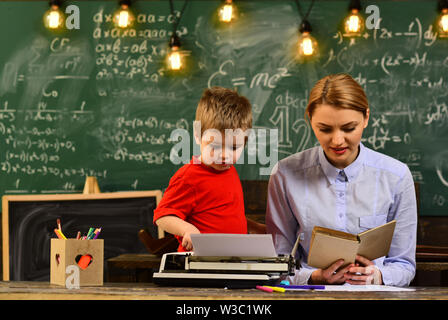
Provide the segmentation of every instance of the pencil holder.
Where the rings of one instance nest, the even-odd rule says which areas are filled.
[[[103,285],[104,239],[88,240],[69,239],[65,240],[61,239],[51,239],[50,272],[50,283],[65,286],[67,286],[67,282],[77,284],[80,286],[99,286]],[[68,277],[72,277],[67,281]]]

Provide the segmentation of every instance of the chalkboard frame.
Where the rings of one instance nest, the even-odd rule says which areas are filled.
[[[10,203],[15,202],[25,202],[56,201],[54,202],[63,201],[73,201],[100,200],[115,199],[155,197],[156,201],[156,205],[158,205],[162,197],[162,190],[150,190],[148,191],[134,191],[116,192],[104,193],[82,194],[49,194],[27,195],[6,195],[2,197],[2,253],[3,275],[3,281],[10,281],[10,265],[9,254],[10,250],[9,235],[9,211]],[[159,238],[163,237],[164,233],[162,229],[158,228],[158,234]]]

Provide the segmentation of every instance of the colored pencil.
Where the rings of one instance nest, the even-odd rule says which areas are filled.
[[[54,231],[59,239],[67,240],[67,239],[64,235],[59,229],[55,228]]]
[[[257,289],[265,292],[272,293],[274,290],[273,289],[268,287],[262,286],[257,285],[256,288]]]
[[[101,231],[101,228],[99,228],[98,228],[96,233],[95,231],[95,237],[94,235],[93,240],[97,239]]]

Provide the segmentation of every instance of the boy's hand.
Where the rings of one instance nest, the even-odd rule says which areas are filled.
[[[172,215],[168,215],[160,218],[156,220],[156,224],[164,230],[174,235],[183,237],[182,246],[188,251],[193,249],[192,243],[190,235],[194,233],[199,234],[200,232],[195,226],[183,220],[176,216]]]
[[[190,224],[185,230],[182,236],[183,237],[182,242],[182,246],[188,251],[194,250],[193,249],[193,245],[191,239],[191,234],[200,234],[200,231],[194,226]]]

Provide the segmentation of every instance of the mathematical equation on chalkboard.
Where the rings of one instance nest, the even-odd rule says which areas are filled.
[[[55,173],[55,170],[48,170],[44,168],[30,171],[30,167],[24,168],[11,164],[15,161],[23,163],[39,162],[45,164],[60,162],[65,153],[77,153],[77,142],[66,138],[66,134],[62,129],[42,126],[42,121],[47,126],[57,120],[66,121],[67,116],[70,122],[81,122],[80,118],[85,115],[91,117],[92,111],[80,111],[38,110],[39,116],[29,116],[35,114],[34,110],[24,110],[20,111],[7,108],[7,103],[4,108],[0,111],[0,115],[8,115],[1,118],[0,125],[0,133],[5,144],[8,149],[4,155],[3,170],[8,173],[21,171],[27,174],[42,174],[53,173],[64,177],[64,171]],[[174,122],[170,122],[164,119],[159,119],[153,116],[145,119],[134,118],[130,119],[120,116],[115,119],[115,132],[111,139],[119,145],[128,144],[164,145],[170,143],[169,132],[176,129],[184,129],[189,130],[188,122],[184,119],[180,119]],[[134,155],[124,151],[124,149],[118,149],[116,154],[112,157],[107,152],[104,158],[114,158],[122,161],[127,158],[141,161],[145,160],[149,164],[163,164],[164,160],[170,159],[164,153],[160,154],[149,152],[144,152],[140,155]],[[17,128],[13,122],[21,116],[30,126]],[[167,130],[167,134],[156,135],[149,133],[151,129]],[[65,171],[67,176],[71,176],[70,171]]]
[[[369,124],[361,141],[368,147],[390,155],[408,164],[416,182],[432,185],[434,176],[443,186],[448,186],[448,165],[443,147],[435,152],[433,164],[424,159],[427,153],[435,150],[423,137],[433,137],[444,143],[443,137],[448,135],[448,55],[443,43],[437,40],[431,23],[410,13],[397,24],[389,19],[382,19],[379,29],[367,30],[360,39],[345,39],[340,32],[328,31],[326,46],[316,65],[298,65],[286,50],[285,39],[279,32],[283,20],[292,22],[292,12],[287,5],[279,5],[282,20],[270,22],[264,19],[272,14],[270,7],[260,9],[251,19],[251,27],[258,27],[260,32],[253,34],[246,30],[231,32],[212,30],[212,23],[202,16],[184,18],[176,31],[189,45],[189,51],[185,51],[196,63],[191,75],[175,78],[168,77],[164,64],[173,25],[180,12],[170,15],[168,7],[155,13],[149,10],[137,14],[135,27],[124,30],[112,26],[112,10],[101,8],[91,11],[90,26],[75,37],[65,34],[44,35],[37,33],[23,45],[9,50],[0,74],[0,146],[3,150],[0,156],[0,171],[10,177],[5,188],[7,192],[20,192],[26,179],[49,178],[54,189],[75,193],[78,187],[70,181],[91,175],[110,180],[119,174],[130,175],[126,186],[136,189],[143,180],[159,174],[158,188],[165,187],[172,171],[171,151],[176,141],[170,141],[171,133],[178,128],[192,133],[192,120],[202,90],[213,85],[234,88],[250,100],[253,107],[254,129],[278,129],[278,145],[275,149],[279,159],[318,144],[304,115],[310,90],[314,82],[326,74],[340,72],[349,72],[366,91],[371,109]],[[448,195],[442,191],[431,195],[432,206],[443,207],[448,203]],[[288,25],[285,32],[295,36],[297,27]]]
[[[121,29],[116,27],[111,29],[111,23],[112,15],[101,10],[94,14],[92,19],[96,26],[93,31],[92,36],[95,46],[95,63],[98,69],[95,78],[97,80],[109,80],[122,78],[131,80],[137,77],[141,77],[144,80],[157,83],[164,73],[164,69],[160,66],[160,62],[166,55],[168,47],[166,42],[159,41],[169,39],[173,32],[168,26],[174,23],[180,16],[180,12],[175,10],[174,14],[166,15],[158,15],[141,13],[135,18],[139,26],[138,30],[135,28]],[[189,32],[188,28],[184,26],[180,26],[177,31],[179,37],[187,36]]]

